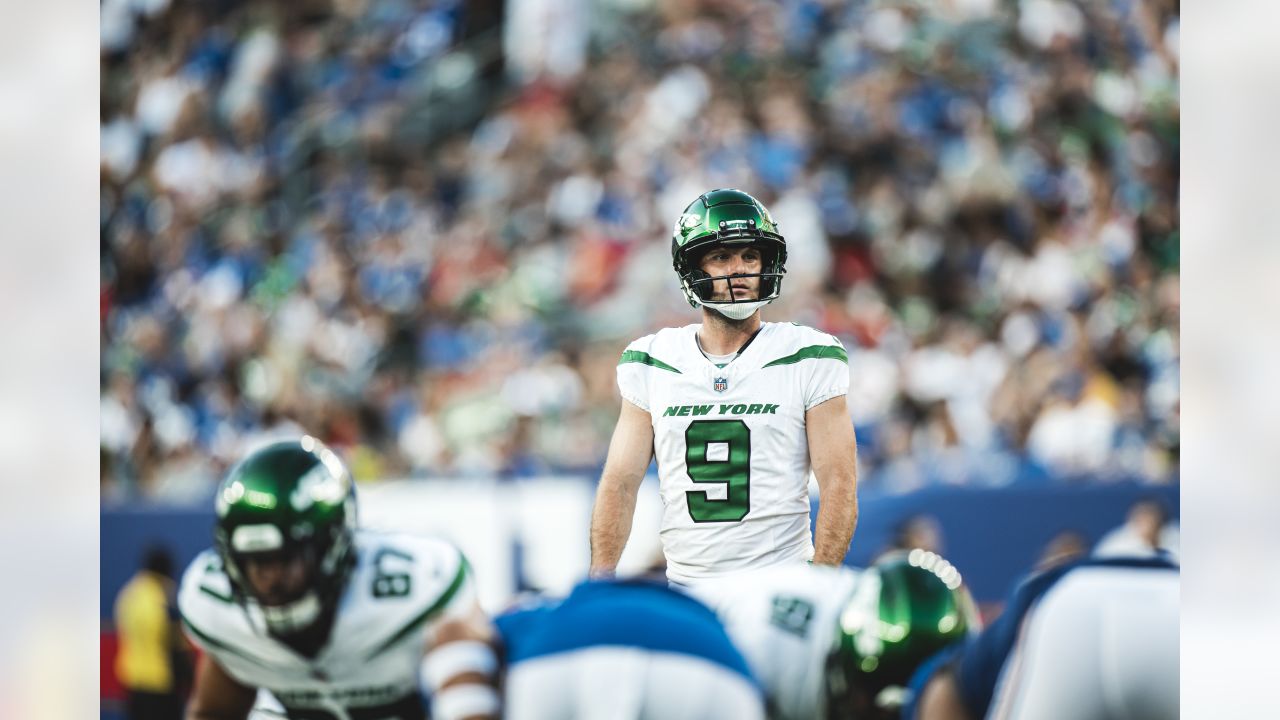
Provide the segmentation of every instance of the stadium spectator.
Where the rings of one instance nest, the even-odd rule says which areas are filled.
[[[902,551],[921,549],[941,555],[945,549],[943,529],[939,521],[933,515],[919,514],[905,518],[894,527],[892,543],[878,557],[882,557]]]
[[[1131,507],[1123,524],[1105,534],[1093,548],[1093,555],[1101,557],[1134,556],[1141,557],[1164,554],[1177,559],[1179,546],[1178,521],[1169,519],[1165,504],[1155,499],[1145,499],[1137,502]]]
[[[611,367],[625,343],[645,329],[689,323],[669,269],[668,224],[690,197],[711,186],[743,187],[770,206],[794,247],[784,296],[768,312],[836,335],[850,352],[849,413],[859,429],[860,480],[866,492],[900,492],[936,483],[1000,485],[1044,478],[1175,480],[1179,448],[1178,6],[1176,2],[828,3],[797,0],[593,5],[585,26],[501,72],[502,32],[486,5],[443,0],[283,3],[272,0],[221,3],[103,3],[101,68],[102,448],[104,497],[195,502],[256,436],[290,427],[313,427],[348,458],[361,482],[379,475],[456,477],[599,471],[617,409]],[[545,2],[522,5],[547,22]]]
[[[1088,553],[1089,547],[1085,538],[1078,532],[1074,530],[1065,530],[1057,534],[1046,543],[1033,570],[1037,572],[1082,558]]]

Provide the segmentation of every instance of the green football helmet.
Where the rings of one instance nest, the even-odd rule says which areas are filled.
[[[344,464],[330,448],[311,436],[274,443],[249,454],[228,473],[216,494],[215,546],[238,602],[257,604],[270,633],[282,637],[327,636],[333,612],[356,556],[353,547],[356,518],[356,501],[353,479]],[[256,596],[247,578],[246,559],[256,554],[301,558],[308,572],[305,594],[284,604],[266,605]]]
[[[857,589],[840,615],[836,642],[827,662],[827,717],[832,718],[895,716],[905,697],[905,687],[917,667],[935,653],[979,630],[982,626],[973,601],[955,567],[935,553],[919,549],[888,555],[866,570]]]
[[[764,205],[747,193],[734,189],[716,189],[703,194],[686,207],[674,227],[672,238],[672,262],[687,300],[695,309],[699,305],[713,309],[732,319],[744,319],[780,295],[786,259],[786,241],[779,232],[778,225]],[[700,268],[700,259],[714,247],[739,247],[751,244],[761,251],[763,258],[762,272],[743,276],[760,278],[760,290],[758,298],[712,303],[713,282],[730,276],[712,277]]]

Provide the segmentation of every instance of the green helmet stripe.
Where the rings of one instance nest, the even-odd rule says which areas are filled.
[[[678,369],[651,356],[647,353],[640,351],[628,350],[623,352],[618,364],[621,365],[627,363],[639,363],[679,374],[682,374]]]
[[[836,346],[813,345],[805,347],[787,356],[769,362],[761,367],[765,368],[776,366],[794,364],[807,359],[833,359],[848,363],[847,353],[842,347]]]
[[[462,586],[466,577],[470,573],[469,564],[465,557],[459,554],[460,562],[458,570],[452,582],[437,599],[434,603],[412,619],[385,641],[366,656],[366,660],[371,659],[394,646],[440,612],[453,598]]]

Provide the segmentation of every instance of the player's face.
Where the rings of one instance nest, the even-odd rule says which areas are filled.
[[[257,553],[246,557],[244,563],[246,577],[254,595],[263,605],[270,606],[284,605],[297,600],[305,594],[307,583],[307,565],[301,554],[295,553],[273,552],[274,553]]]
[[[741,248],[715,248],[706,253],[701,260],[700,268],[713,277],[761,273],[763,266],[763,256],[759,249],[750,246]],[[725,302],[757,299],[759,295],[760,277],[730,277],[725,280],[717,280],[712,283],[712,302]]]

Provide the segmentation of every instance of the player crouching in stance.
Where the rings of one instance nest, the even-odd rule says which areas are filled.
[[[765,717],[762,695],[745,662],[710,609],[659,582],[638,580],[590,581],[580,584],[562,601],[542,601],[510,611],[496,619],[506,664],[505,703],[508,720],[751,720]]]
[[[866,570],[801,564],[774,567],[703,581],[689,591],[714,609],[766,692],[772,719],[789,720],[867,719],[896,717],[905,697],[905,686],[918,665],[940,650],[969,636],[979,625],[976,609],[955,568],[937,555],[919,550],[888,556]]]
[[[445,541],[357,529],[354,484],[348,471],[334,452],[312,437],[269,445],[251,454],[232,469],[217,491],[215,545],[198,556],[183,576],[178,604],[188,636],[204,651],[187,717],[191,720],[246,719],[253,709],[258,688],[269,691],[288,717],[310,720],[425,719],[422,692],[432,694],[431,717],[440,720],[498,717],[499,708],[489,626],[478,608],[472,575],[461,552]]]
[[[1179,608],[1180,586],[1178,566],[1163,557],[1090,559],[1032,575],[1015,590],[1000,617],[974,641],[942,653],[924,664],[912,681],[914,700],[903,716],[925,720],[979,720],[983,718],[1042,720],[1173,720],[1179,716]]]

